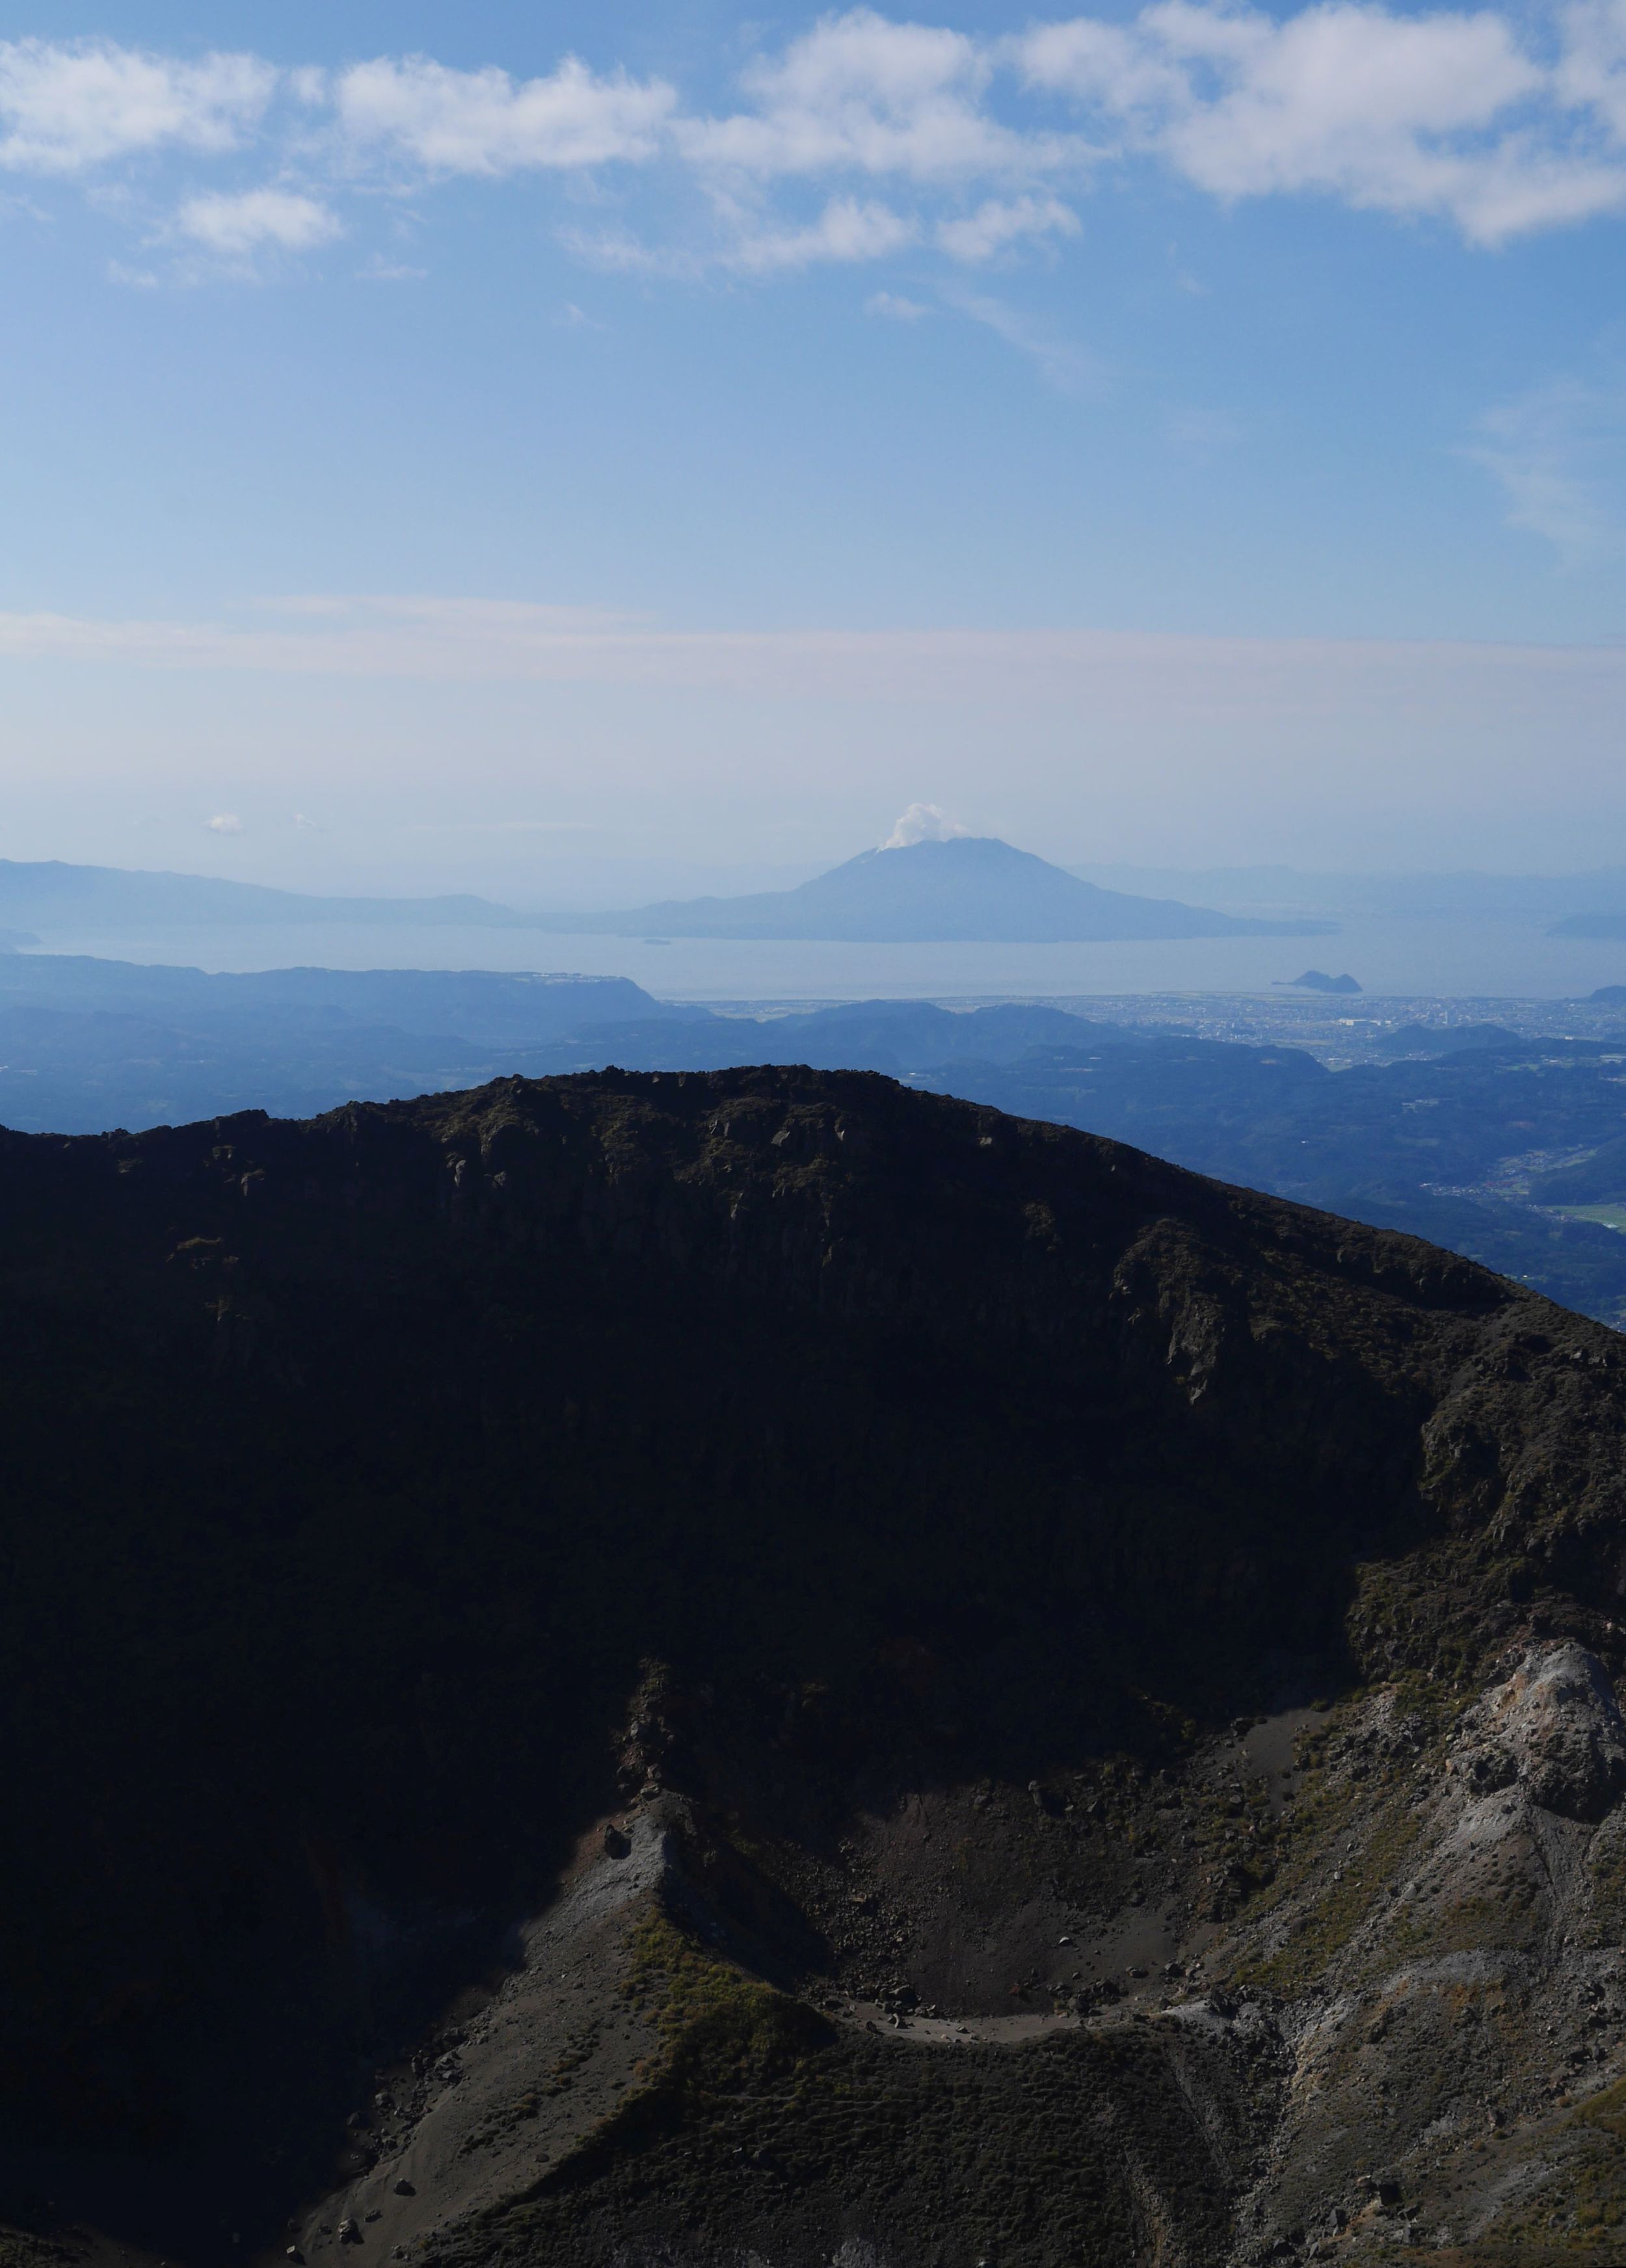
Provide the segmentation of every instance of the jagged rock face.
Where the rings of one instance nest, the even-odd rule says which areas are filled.
[[[1079,2260],[1211,2263],[1334,2241],[1315,2217],[1343,2213],[1356,2246],[1402,2225],[1439,2135],[1489,2132],[1485,2098],[1518,2080],[1509,2131],[1557,2116],[1541,2056],[1616,2004],[1608,1962],[1626,1744],[1612,1692],[1626,1533],[1626,1393],[1617,1339],[1446,1254],[1189,1176],[1120,1146],[853,1076],[777,1071],[501,1084],[469,1097],[65,1143],[0,1137],[0,1422],[5,1426],[3,1713],[16,1861],[0,1879],[0,2065],[13,2120],[42,2144],[145,2150],[147,2233],[166,2258],[277,2232],[341,2163],[357,2208],[315,2205],[300,2240],[314,2261],[346,2219],[474,2259],[828,2259],[850,2243],[891,2263],[1041,2264],[1057,2228]],[[552,1895],[646,1851],[659,1814],[663,1869],[578,1947]],[[493,2013],[424,2027],[477,1979]],[[142,2233],[104,2198],[94,2211],[125,2242]]]

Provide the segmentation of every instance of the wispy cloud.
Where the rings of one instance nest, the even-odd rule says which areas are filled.
[[[873,198],[832,197],[811,218],[787,224],[754,203],[721,193],[710,199],[713,222],[704,240],[676,245],[652,243],[627,232],[562,231],[562,240],[580,256],[608,270],[677,278],[695,277],[713,271],[759,277],[795,272],[817,265],[861,263],[884,259],[918,242],[920,232],[917,219]]]
[[[842,173],[895,176],[921,182],[957,182],[978,178],[1024,179],[1083,162],[1090,152],[1074,136],[997,119],[987,99],[996,62],[994,50],[959,31],[913,23],[899,24],[862,7],[824,19],[774,58],[760,58],[742,77],[747,106],[726,118],[679,121],[675,129],[678,149],[700,169],[729,169],[765,177]]]
[[[1309,193],[1397,213],[1444,215],[1475,242],[1493,245],[1516,234],[1621,209],[1626,202],[1626,151],[1595,146],[1609,98],[1602,81],[1585,87],[1522,45],[1523,19],[1487,11],[1405,17],[1359,0],[1326,0],[1285,18],[1190,0],[1156,0],[1126,24],[1089,17],[1034,28],[1013,44],[1028,84],[1072,99],[1085,115],[1117,128],[1132,148],[1161,159],[1194,185],[1223,199]]]
[[[243,831],[243,822],[239,815],[232,814],[216,814],[203,822],[206,830],[220,836],[240,836]]]
[[[985,327],[1031,362],[1046,382],[1059,392],[1072,395],[1098,395],[1105,390],[1107,376],[1104,364],[1083,346],[1055,337],[1047,328],[1001,299],[986,294],[950,289],[944,294],[948,303],[964,316]]]
[[[969,215],[940,222],[935,234],[937,244],[955,260],[972,264],[984,262],[1020,242],[1052,235],[1075,237],[1082,233],[1082,225],[1073,210],[1054,197],[1026,196],[1011,201],[988,200]]]
[[[565,171],[618,163],[643,163],[657,155],[677,99],[675,89],[658,80],[637,80],[618,70],[600,77],[572,56],[547,76],[518,81],[497,67],[462,71],[419,55],[357,64],[333,80],[330,97],[343,137],[353,155],[378,155],[438,173],[494,176],[535,169]]]
[[[265,615],[351,627],[381,622],[405,625],[446,638],[498,635],[605,635],[645,627],[644,617],[619,609],[521,600],[421,594],[370,593],[298,593],[270,595],[256,602],[256,610]]]
[[[174,229],[181,236],[211,252],[228,258],[239,258],[269,247],[286,251],[306,251],[330,241],[342,232],[338,221],[326,207],[305,195],[268,188],[235,195],[205,194],[188,199],[175,214]]]
[[[1508,524],[1545,541],[1567,569],[1585,567],[1626,555],[1626,391],[1607,392],[1565,379],[1492,408],[1480,420],[1480,433],[1466,453],[1496,478],[1506,497]]]
[[[1201,637],[1079,630],[669,630],[632,615],[521,601],[319,595],[264,603],[258,622],[130,620],[41,615],[0,614],[0,662],[70,659],[82,666],[418,681],[648,686],[798,698],[897,697],[942,702],[1091,703],[1112,688],[1146,684],[1191,718],[1225,716],[1260,682],[1308,721],[1343,712],[1363,686],[1386,688],[1385,699],[1476,706],[1513,692],[1536,711],[1573,682],[1616,704],[1626,696],[1626,648],[1566,648],[1416,642]]]
[[[743,272],[763,274],[821,263],[862,262],[890,255],[916,242],[919,224],[880,202],[844,197],[832,199],[809,225],[791,228],[758,227],[744,229],[721,259],[723,264]]]
[[[44,175],[78,173],[168,146],[201,153],[220,153],[237,148],[262,120],[278,78],[274,67],[253,55],[217,54],[190,62],[92,40],[62,43],[27,39],[0,43],[0,166]]]
[[[918,322],[931,312],[927,306],[905,296],[883,291],[872,294],[864,301],[864,311],[870,315],[906,323]]]

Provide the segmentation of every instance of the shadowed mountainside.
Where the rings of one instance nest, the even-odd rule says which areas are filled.
[[[279,1123],[258,1115],[135,1136],[0,1138],[4,1721],[13,1859],[0,1883],[2,2176],[19,2235],[201,2263],[299,2250],[318,2262],[351,2242],[428,2261],[821,2260],[1212,2263],[1376,2247],[1425,2213],[1487,2261],[1569,2257],[1543,2185],[1586,2179],[1599,2230],[1617,2210],[1626,1737],[1613,1696],[1626,1510],[1620,1342],[1450,1254],[1200,1179],[1114,1144],[854,1075],[780,1071],[561,1079]]]

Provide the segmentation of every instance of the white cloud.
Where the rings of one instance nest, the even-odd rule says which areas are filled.
[[[900,175],[922,181],[982,175],[1022,177],[1080,161],[1087,153],[1073,136],[1013,128],[996,121],[983,100],[994,64],[987,48],[956,30],[891,21],[866,7],[821,21],[775,61],[760,61],[743,74],[743,84],[753,107],[728,118],[681,122],[676,129],[679,148],[698,166],[732,168],[764,176],[841,172]]]
[[[203,821],[206,830],[221,836],[239,836],[243,832],[243,822],[238,815],[230,814],[218,814]]]
[[[611,271],[691,280],[718,269],[744,276],[772,276],[820,264],[859,262],[885,257],[918,241],[921,231],[918,220],[878,201],[840,196],[831,199],[811,222],[780,220],[759,203],[716,190],[709,199],[713,221],[706,234],[676,245],[651,244],[627,232],[561,231],[560,240],[577,256]]]
[[[1465,453],[1498,481],[1507,500],[1507,524],[1548,543],[1566,567],[1581,568],[1626,554],[1626,401],[1572,381],[1559,381],[1490,409],[1480,421],[1480,437]]]
[[[864,301],[864,312],[874,316],[909,323],[918,321],[930,312],[925,305],[903,296],[883,291],[872,294]]]
[[[181,232],[213,250],[307,246],[337,232],[337,197],[415,179],[586,173],[610,165],[649,168],[672,233],[650,237],[624,217],[616,232],[562,237],[599,264],[687,278],[723,268],[766,276],[824,261],[875,259],[917,243],[964,264],[1079,233],[1075,195],[1112,159],[1138,158],[1218,199],[1315,195],[1357,208],[1444,219],[1482,246],[1626,210],[1626,0],[1552,0],[1548,12],[1503,4],[1402,12],[1377,0],[1316,0],[1279,15],[1242,0],[1150,0],[1126,18],[1080,15],[997,39],[852,7],[759,54],[740,75],[735,107],[700,116],[666,78],[592,68],[573,55],[528,78],[498,66],[458,70],[425,55],[385,55],[341,69],[278,68],[254,55],[162,55],[103,40],[0,42],[0,169],[68,175],[158,155],[224,156],[258,136],[307,185],[305,194],[186,182]],[[362,274],[404,273],[379,260]],[[135,225],[151,214],[126,195]]]
[[[1555,76],[1561,99],[1593,112],[1618,140],[1626,141],[1626,0],[1580,0],[1562,11],[1564,48]]]
[[[674,90],[660,80],[637,81],[619,71],[600,77],[569,56],[549,76],[517,81],[498,67],[459,71],[421,55],[358,64],[338,75],[330,91],[343,133],[356,153],[381,152],[403,158],[434,173],[493,176],[534,168],[572,169],[619,161],[641,162],[655,155],[676,99]]]
[[[61,44],[27,39],[0,43],[0,166],[18,171],[66,174],[168,145],[208,154],[234,149],[262,118],[278,77],[272,66],[252,55],[213,54],[194,62],[138,52],[99,40]]]
[[[262,188],[236,195],[204,194],[188,200],[174,217],[177,232],[222,257],[237,258],[267,248],[293,251],[312,249],[341,233],[338,222],[328,209],[307,195],[272,188]]]
[[[721,264],[745,273],[761,274],[803,268],[813,264],[857,262],[886,256],[914,242],[919,233],[917,222],[878,202],[844,197],[831,200],[812,224],[784,229],[753,225],[743,230],[731,247],[719,255]]]
[[[1189,84],[1176,64],[1160,53],[1138,23],[1127,26],[1085,17],[1038,26],[1010,42],[1010,52],[1031,86],[1062,92],[1084,100],[1096,99],[1112,113],[1159,112],[1191,100]]]
[[[936,231],[936,243],[954,259],[970,264],[983,262],[1022,239],[1053,234],[1077,236],[1083,230],[1075,212],[1055,198],[1029,196],[1009,201],[988,200],[970,215],[940,223]]]
[[[1575,99],[1574,67],[1551,70],[1521,46],[1511,19],[1488,11],[1402,17],[1361,0],[1325,0],[1281,21],[1253,8],[1221,8],[1199,0],[1158,0],[1124,26],[1087,18],[1034,29],[1013,45],[1029,85],[1063,93],[1126,130],[1131,145],[1159,156],[1194,185],[1223,198],[1305,192],[1332,195],[1354,206],[1451,217],[1471,239],[1485,243],[1626,206],[1626,161],[1582,146],[1560,112]]]
[[[941,842],[968,836],[971,830],[958,821],[950,818],[937,805],[912,801],[896,821],[891,832],[878,847],[884,849],[908,847],[925,842]]]
[[[676,246],[653,244],[626,230],[588,230],[567,226],[558,230],[558,241],[575,257],[590,265],[612,272],[692,281],[703,276],[713,263],[714,255],[689,243]]]

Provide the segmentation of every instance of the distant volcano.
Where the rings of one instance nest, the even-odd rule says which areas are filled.
[[[1240,917],[1172,901],[1129,895],[1098,887],[996,838],[963,836],[870,850],[793,890],[654,903],[624,912],[555,917],[551,927],[608,934],[868,942],[1059,942],[1326,934],[1336,924],[1313,921],[1277,922]]]

